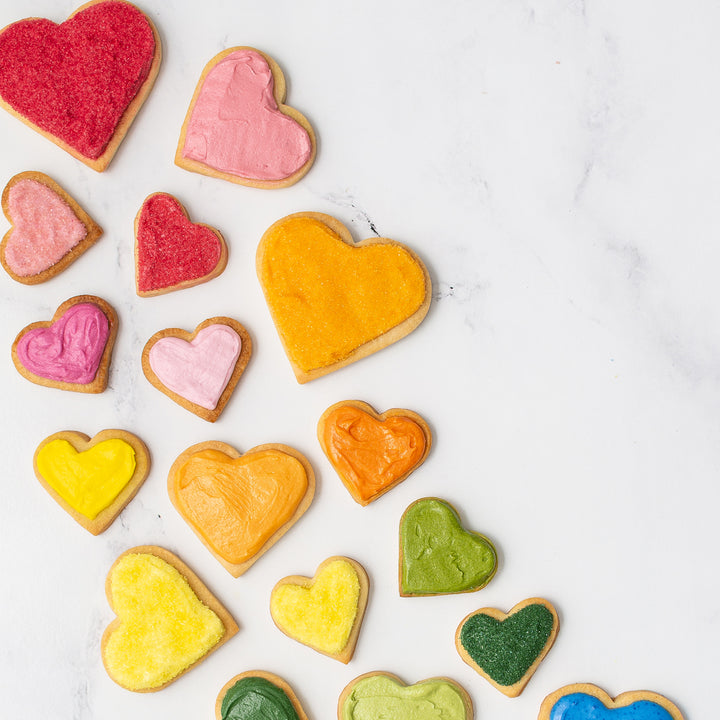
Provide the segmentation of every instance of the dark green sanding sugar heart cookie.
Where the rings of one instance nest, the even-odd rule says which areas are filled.
[[[462,658],[502,692],[511,697],[519,695],[538,665],[550,648],[554,641],[558,626],[557,614],[550,603],[540,598],[532,598],[517,605],[507,614],[493,608],[484,608],[471,614],[462,621],[456,635],[456,646]]]

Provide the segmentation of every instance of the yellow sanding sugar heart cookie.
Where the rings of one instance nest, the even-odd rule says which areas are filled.
[[[258,277],[273,319],[298,382],[303,383],[326,374],[371,354],[404,337],[417,327],[427,313],[431,298],[431,282],[426,268],[417,256],[405,246],[384,238],[373,238],[354,243],[349,230],[335,218],[320,213],[304,212],[288,216],[274,223],[264,234],[258,247],[256,261]]]
[[[324,561],[318,568],[314,577],[292,576],[280,580],[272,590],[270,605],[271,615],[277,627],[288,636],[324,654],[346,663],[352,658],[367,602],[369,582],[364,568],[357,562],[346,557],[334,556]]]
[[[91,439],[85,434],[73,431],[61,431],[48,437],[39,444],[34,456],[33,463],[36,477],[55,501],[82,526],[94,535],[103,532],[133,498],[149,473],[150,459],[147,447],[138,437],[124,430],[107,429],[100,432]]]
[[[109,676],[122,687],[137,692],[150,692],[162,689],[203,659],[235,634],[239,629],[232,617],[192,571],[175,554],[156,546],[139,546],[126,551],[114,563],[107,577],[106,592],[109,602],[118,617],[105,629],[101,644],[102,659]]]

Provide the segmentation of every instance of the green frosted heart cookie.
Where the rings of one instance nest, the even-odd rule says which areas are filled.
[[[497,553],[491,542],[481,534],[467,531],[463,528],[455,511],[447,502],[436,498],[423,498],[410,505],[403,514],[400,524],[400,595],[405,596],[435,595],[475,591],[485,586],[494,576],[497,566]]]
[[[290,686],[279,676],[263,671],[249,671],[236,676],[223,687],[218,696],[216,703],[216,720],[256,720],[261,717],[265,720],[307,720],[307,717]]]
[[[520,694],[539,664],[551,648],[558,630],[558,619],[556,611],[548,601],[540,598],[530,598],[513,607],[508,614],[494,608],[483,608],[468,615],[460,624],[456,633],[456,647],[462,659],[507,696],[514,697]]]
[[[362,675],[354,680],[343,690],[338,703],[338,720],[386,720],[390,717],[394,720],[471,720],[473,714],[471,701],[466,691],[458,684],[447,678],[433,678],[411,685],[405,685],[396,676],[385,673],[374,672]]]

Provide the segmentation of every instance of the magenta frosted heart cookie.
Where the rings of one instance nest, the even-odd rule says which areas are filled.
[[[2,209],[11,226],[0,244],[0,262],[11,277],[22,284],[37,284],[50,279],[66,268],[95,243],[103,231],[65,190],[45,174],[27,170],[12,177],[2,193]]]
[[[173,195],[158,192],[147,196],[135,218],[135,231],[136,291],[139,296],[148,297],[195,286],[217,277],[225,269],[227,261],[227,246],[219,231],[208,225],[192,222],[182,204]]]
[[[0,31],[0,105],[13,115],[96,171],[102,171],[106,168],[151,89],[157,74],[161,58],[160,38],[152,22],[135,6],[122,0],[94,0],[80,7],[64,22],[57,24],[49,19],[33,17],[17,21]]]
[[[285,78],[277,63],[269,56],[251,47],[233,47],[218,54],[205,67],[195,91],[182,128],[175,159],[176,164],[185,169],[245,185],[262,188],[286,187],[300,180],[310,169],[316,153],[316,142],[312,126],[301,113],[284,103],[286,92]]]
[[[174,328],[158,331],[145,345],[142,356],[142,365],[145,376],[158,389],[177,403],[209,422],[214,422],[222,412],[246,367],[252,352],[252,342],[246,329],[236,320],[226,317],[213,317],[201,323],[192,333]]]
[[[108,371],[118,323],[115,311],[106,301],[96,296],[82,295],[67,300],[58,308],[51,321],[41,321],[30,324],[19,333],[12,346],[12,358],[18,372],[33,383],[65,390],[88,393],[100,393],[106,388]]]

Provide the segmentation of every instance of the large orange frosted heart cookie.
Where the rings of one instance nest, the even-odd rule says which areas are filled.
[[[379,415],[369,404],[359,401],[344,401],[335,404],[325,411],[319,420],[317,431],[320,444],[331,463],[355,501],[365,506],[401,482],[425,460],[430,449],[432,435],[429,427],[422,417],[411,411],[402,409],[391,409]]]
[[[426,314],[431,301],[431,282],[426,268],[417,256],[405,246],[384,238],[367,239],[355,244],[348,229],[336,219],[324,214],[308,212],[291,215],[276,222],[264,233],[257,251],[257,273],[273,319],[298,381],[303,383],[326,374],[371,354],[404,337],[417,327]]]
[[[192,571],[175,554],[156,546],[139,546],[124,552],[114,563],[107,576],[106,589],[107,598],[117,617],[105,630],[101,644],[102,659],[109,676],[122,687],[137,692],[151,692],[162,689],[198,663],[238,632],[238,626],[228,612]]]
[[[293,448],[279,444],[268,444],[256,447],[242,455],[229,445],[218,441],[210,441],[191,446],[174,461],[168,476],[168,492],[175,507],[206,546],[234,577],[241,575],[299,519],[312,502],[315,486],[314,473],[307,459]]]

